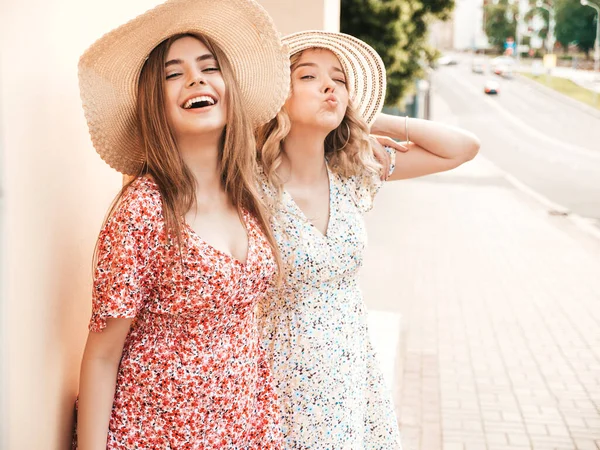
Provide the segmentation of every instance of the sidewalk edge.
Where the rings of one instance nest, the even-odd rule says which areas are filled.
[[[574,213],[568,208],[549,199],[515,177],[499,167],[493,162],[484,156],[480,155],[484,160],[495,168],[510,185],[512,185],[515,189],[533,199],[547,209],[550,214],[562,215],[580,230],[585,233],[599,240],[600,240],[600,228],[594,225],[594,219],[587,218]]]

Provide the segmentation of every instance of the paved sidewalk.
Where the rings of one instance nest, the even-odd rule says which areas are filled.
[[[363,289],[372,314],[371,325],[382,325],[372,332],[396,401],[405,450],[440,450],[559,449],[600,450],[600,241],[578,229],[568,217],[550,215],[542,205],[514,188],[494,166],[481,157],[450,173],[386,185],[378,196],[375,209],[368,216],[370,243],[363,275]]]

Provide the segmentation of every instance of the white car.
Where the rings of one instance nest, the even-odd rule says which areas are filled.
[[[483,59],[477,58],[472,61],[472,71],[473,73],[482,74],[485,72],[485,63]]]
[[[455,65],[459,62],[452,56],[448,55],[444,55],[439,58],[436,62],[437,65],[441,66],[445,65],[447,66],[451,65]]]
[[[512,76],[514,67],[515,66],[515,62],[514,58],[507,56],[500,56],[491,60],[491,64],[492,70],[495,74],[506,77],[508,78]]]
[[[497,80],[489,79],[485,81],[484,86],[484,90],[485,94],[487,94],[491,95],[491,94],[495,95],[499,94],[500,90],[500,86]]]

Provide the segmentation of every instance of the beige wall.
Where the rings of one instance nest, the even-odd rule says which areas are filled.
[[[91,258],[96,236],[107,207],[120,185],[121,177],[101,161],[90,144],[80,104],[76,74],[78,57],[89,44],[103,33],[158,3],[152,0],[104,0],[100,2],[73,0],[3,0],[0,4],[0,150],[1,163],[0,210],[1,251],[0,324],[1,342],[0,447],[4,450],[62,450],[68,447],[72,408],[77,388],[79,362],[85,339],[90,308]],[[263,0],[283,34],[308,28],[338,30],[339,0],[271,1]]]
[[[272,16],[280,32],[284,35],[294,32],[310,29],[318,29],[330,31],[339,31],[340,0],[258,0]]]
[[[91,146],[80,104],[77,82],[77,58],[91,42],[110,28],[158,2],[109,0],[94,2],[74,0],[7,0],[0,5],[0,52],[1,144],[3,151],[2,188],[5,202],[4,217],[2,313],[2,441],[0,448],[8,450],[62,450],[67,448],[73,401],[76,393],[79,361],[84,342],[90,305],[91,258],[95,240],[108,204],[120,185],[120,176],[101,161]]]

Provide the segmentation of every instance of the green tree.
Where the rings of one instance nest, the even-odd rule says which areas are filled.
[[[386,97],[386,105],[391,106],[397,105],[416,78],[425,76],[422,61],[434,53],[426,43],[428,25],[434,18],[447,19],[454,5],[454,0],[433,0],[429,1],[409,0],[341,0],[341,31],[363,40],[371,45],[380,55],[386,67],[388,87]]]
[[[529,11],[525,14],[524,18],[527,23],[532,20],[534,16],[539,15],[544,22],[543,28],[538,31],[537,34],[541,39],[547,39],[549,31],[549,27],[550,15],[548,11],[544,8],[537,7],[537,0],[529,0]],[[545,6],[551,7],[556,7],[556,1],[548,0],[544,0]]]
[[[556,11],[556,37],[563,47],[567,49],[570,44],[576,44],[580,49],[586,53],[586,57],[589,58],[589,52],[593,47],[596,34],[596,26],[595,19],[597,15],[593,8],[586,6],[582,6],[578,0],[557,0]],[[600,7],[600,2],[596,1],[595,3]]]
[[[484,10],[486,19],[485,24],[485,31],[491,45],[496,46],[501,53],[504,49],[504,44],[507,38],[516,36],[517,19],[518,7],[516,3],[509,3],[509,0],[500,0],[495,3],[489,3],[484,6]]]

